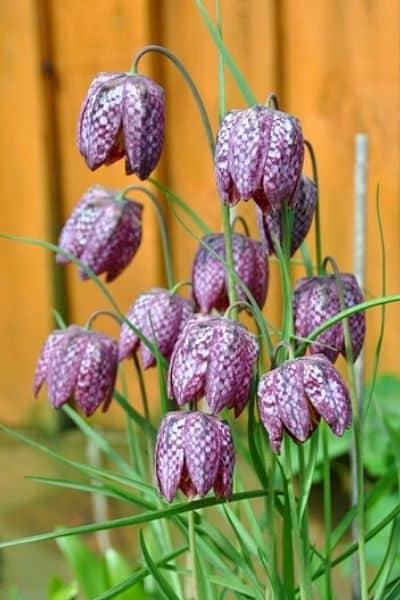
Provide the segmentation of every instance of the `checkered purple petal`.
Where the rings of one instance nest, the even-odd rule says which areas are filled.
[[[229,151],[232,130],[237,119],[240,118],[241,111],[236,110],[228,112],[224,118],[218,131],[215,150],[215,172],[217,185],[221,198],[225,204],[234,205],[240,200],[240,195],[233,181],[230,171],[228,155]]]
[[[180,485],[184,464],[184,450],[183,431],[186,417],[186,413],[174,412],[169,412],[164,418],[162,422],[157,436],[155,452],[155,476],[160,493],[170,502],[173,500]]]
[[[47,378],[49,365],[49,360],[53,353],[57,344],[63,341],[64,330],[56,330],[49,335],[42,347],[36,367],[35,371],[33,389],[34,397],[38,394],[42,385]]]
[[[230,500],[232,496],[233,478],[233,473],[235,461],[235,451],[230,427],[227,422],[214,419],[219,430],[220,438],[220,458],[219,469],[214,484],[214,489],[216,497],[224,497]]]
[[[270,371],[263,376],[260,380],[258,390],[258,408],[261,420],[268,434],[271,446],[275,453],[279,454],[280,452],[283,434],[283,425],[276,402],[276,388],[274,378],[274,372]]]
[[[184,426],[184,440],[185,462],[190,478],[197,491],[198,495],[203,496],[211,489],[216,479],[220,464],[221,438],[219,429],[214,419],[209,416],[199,412],[194,412],[187,415]]]

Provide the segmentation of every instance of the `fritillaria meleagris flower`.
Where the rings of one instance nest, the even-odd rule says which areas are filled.
[[[269,436],[270,442],[274,452],[279,453],[284,431],[288,432],[296,442],[304,442],[310,437],[321,416],[337,436],[342,436],[345,430],[351,423],[352,413],[349,395],[347,388],[339,373],[328,359],[322,355],[316,355],[311,357],[304,357],[284,362],[278,367],[266,373],[260,380],[258,390],[258,407],[261,420]]]
[[[160,157],[164,138],[164,93],[162,88],[152,80],[142,75],[117,72],[98,74],[92,82],[82,105],[78,125],[77,139],[79,150],[84,157],[89,168],[93,170],[104,164],[109,165],[125,156],[125,169],[127,174],[135,173],[142,180],[147,178],[156,166]]]
[[[215,417],[198,412],[169,412],[163,419],[157,437],[155,453],[155,476],[160,493],[171,503],[179,488],[189,497],[204,496],[213,486],[216,497],[225,497],[230,500],[232,493],[232,482],[235,454],[230,427],[226,422],[220,421]]]
[[[302,176],[300,184],[295,193],[291,207],[293,211],[293,225],[291,239],[291,255],[293,255],[303,242],[310,228],[315,210],[317,199],[317,192],[315,183],[306,176]],[[282,228],[282,216],[281,211],[271,212],[266,213],[257,207],[257,216],[262,239],[268,254],[275,253],[273,237],[276,237],[282,246],[283,235]]]
[[[166,359],[170,357],[177,339],[187,321],[193,314],[193,306],[189,301],[164,289],[155,288],[139,296],[130,308],[126,317],[149,341],[155,343],[154,334],[160,352]],[[119,359],[122,360],[140,347],[143,366],[146,369],[155,365],[156,359],[151,352],[127,324],[123,323],[121,329],[119,348]]]
[[[283,202],[292,199],[300,179],[304,156],[303,139],[300,122],[297,118],[284,112],[258,105],[247,109],[230,111],[225,117],[218,132],[215,155],[215,168],[217,184],[222,199],[225,204],[234,205],[241,199],[246,200],[253,198],[263,211],[279,210]]]
[[[180,406],[205,396],[208,405],[214,414],[226,407],[234,409],[235,416],[239,415],[247,403],[253,371],[258,355],[258,346],[255,336],[239,323],[223,317],[199,316],[189,320],[182,332],[176,344],[171,358],[168,375],[168,393],[170,398],[174,398]]]
[[[99,185],[95,185],[88,190],[76,206],[62,229],[59,240],[59,245],[61,249],[70,253],[81,260],[84,264],[92,269],[96,275],[105,273],[107,282],[114,280],[130,262],[136,253],[140,244],[142,235],[142,205],[119,195],[117,191],[110,190]],[[66,264],[70,262],[64,255],[58,254],[56,259],[59,264]],[[80,279],[85,280],[90,277],[84,270],[80,269]]]
[[[209,312],[214,308],[219,311],[225,311],[229,305],[227,286],[227,274],[223,264],[204,246],[200,245],[195,258],[192,270],[192,286],[194,300],[203,312]],[[268,285],[268,263],[265,250],[261,243],[241,234],[233,233],[232,238],[234,269],[242,280],[250,290],[259,306],[262,307],[265,301]],[[210,246],[221,259],[225,260],[225,246],[223,234],[211,234],[203,237],[203,241]],[[237,291],[239,300],[246,300],[246,295],[238,284]]]
[[[330,318],[341,311],[340,304],[340,297],[337,288],[335,274],[323,275],[323,276],[303,278],[298,281],[294,290],[293,303],[295,335],[305,339],[318,327]],[[310,346],[311,353],[322,353],[334,363],[339,354],[346,355],[343,323],[339,322],[321,333]],[[363,312],[359,312],[348,318],[348,323],[352,347],[353,360],[357,358],[363,346],[365,335],[365,316]],[[354,275],[341,273],[339,277],[343,291],[344,304],[347,309],[364,301],[363,295]]]
[[[37,364],[34,381],[34,395],[37,395],[42,385],[46,381],[49,398],[54,408],[58,409],[72,397],[80,409],[86,416],[90,416],[102,403],[103,411],[107,410],[112,398],[117,371],[118,361],[118,347],[116,342],[106,335],[73,325],[65,329],[53,331],[44,344]]]

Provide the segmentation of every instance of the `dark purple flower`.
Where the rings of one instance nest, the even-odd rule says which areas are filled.
[[[315,183],[306,176],[302,176],[299,187],[296,191],[292,202],[293,218],[293,224],[291,240],[291,255],[293,255],[303,242],[310,228],[315,210],[317,199],[317,191]],[[271,212],[266,213],[257,207],[257,216],[262,239],[268,254],[274,254],[275,252],[273,237],[276,237],[282,246],[283,235],[282,228],[282,215],[281,211]]]
[[[260,379],[258,391],[258,406],[261,420],[268,433],[271,445],[275,453],[280,453],[281,444],[284,431],[288,432],[296,442],[304,442],[309,438],[322,416],[336,436],[342,436],[345,430],[351,423],[352,413],[349,395],[347,388],[339,373],[327,358],[321,355],[316,355],[312,357],[304,357],[288,361],[267,373]]]
[[[119,192],[108,189],[96,184],[87,191],[71,213],[60,234],[59,247],[77,257],[97,275],[106,273],[106,282],[114,280],[130,262],[138,250],[142,235],[142,205],[120,196]],[[69,259],[58,253],[56,259],[59,264],[69,264]],[[86,281],[89,277],[86,272],[80,269],[80,278]]]
[[[227,274],[223,264],[215,258],[213,254],[204,246],[200,245],[193,264],[192,273],[193,298],[203,312],[209,312],[214,308],[219,311],[225,311],[229,305],[227,286]],[[265,251],[260,243],[244,235],[233,233],[232,238],[234,268],[238,275],[250,290],[259,306],[262,307],[265,301],[268,285],[268,263]],[[212,248],[217,255],[223,260],[225,259],[225,246],[223,234],[211,234],[203,237],[203,241]],[[237,291],[239,300],[246,300],[246,295],[238,284]]]
[[[156,166],[160,157],[164,138],[164,91],[157,83],[142,75],[117,72],[98,74],[92,82],[82,106],[78,123],[77,141],[79,150],[84,157],[89,168],[93,170],[104,164],[109,165],[125,156],[125,169],[127,174],[135,173],[142,180],[147,178]]]
[[[226,407],[234,409],[235,416],[239,416],[247,403],[253,371],[258,355],[258,346],[255,336],[239,323],[222,317],[199,316],[189,320],[176,343],[170,362],[168,377],[168,393],[170,398],[174,398],[180,407],[188,402],[195,401],[204,396],[213,414]]]
[[[334,274],[315,277],[301,278],[294,288],[293,303],[295,335],[306,339],[316,328],[341,311],[340,300]],[[343,324],[339,322],[321,333],[310,346],[311,353],[322,353],[334,363],[339,354],[346,355]],[[365,316],[363,312],[359,312],[348,318],[353,357],[354,361],[361,351],[365,336]],[[349,308],[363,302],[363,295],[354,275],[341,273],[339,278],[343,289],[344,303],[345,307]]]
[[[260,105],[257,105],[247,109],[230,111],[225,117],[218,132],[215,156],[215,166],[217,185],[224,204],[235,205],[240,199],[247,200],[252,197],[263,211],[279,210],[283,202],[292,199],[300,179],[304,155],[303,140],[300,122],[297,118],[289,114]]]
[[[155,288],[139,296],[130,308],[126,317],[149,341],[156,343],[162,355],[169,360],[177,339],[187,321],[193,314],[193,306],[189,301],[164,289]],[[119,346],[119,360],[122,360],[140,347],[143,365],[145,369],[155,365],[156,359],[147,347],[140,340],[126,323],[122,323]],[[153,328],[156,337],[154,341]]]
[[[160,493],[171,503],[179,488],[190,498],[197,495],[203,497],[213,486],[216,497],[225,497],[230,500],[232,493],[232,482],[235,454],[231,432],[229,425],[225,422],[220,421],[214,417],[200,412],[169,412],[163,419],[157,437],[155,453],[155,476]]]
[[[77,405],[87,417],[92,415],[99,406],[103,403],[103,412],[107,410],[112,398],[117,371],[118,359],[118,348],[116,342],[106,335],[72,325],[65,329],[53,331],[47,339],[43,347],[37,364],[34,381],[34,395],[37,395],[42,385],[46,380],[48,395],[53,407],[57,409],[73,397]]]

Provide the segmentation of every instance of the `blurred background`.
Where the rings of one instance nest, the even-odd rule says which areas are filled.
[[[300,117],[305,135],[313,143],[319,163],[323,252],[335,257],[342,271],[353,270],[353,181],[355,133],[364,132],[369,138],[366,298],[381,295],[381,257],[376,210],[376,190],[379,183],[387,256],[387,294],[400,292],[400,2],[386,0],[221,0],[224,39],[234,58],[261,103],[272,90],[278,94],[282,108]],[[124,175],[123,162],[90,173],[76,147],[76,127],[80,106],[92,78],[100,71],[127,71],[137,50],[149,42],[166,46],[182,59],[199,88],[216,131],[217,123],[217,53],[197,10],[194,0],[0,0],[0,129],[2,133],[0,232],[56,241],[63,222],[87,188],[96,183],[118,189],[138,180]],[[2,276],[0,319],[0,421],[15,426],[51,429],[55,426],[53,414],[44,397],[34,401],[31,390],[33,374],[40,347],[54,324],[51,310],[55,306],[69,322],[83,324],[91,312],[110,306],[92,282],[80,283],[75,266],[56,268],[53,255],[41,248],[0,240],[0,265]],[[183,79],[170,62],[153,54],[141,60],[140,71],[156,80],[166,89],[166,139],[162,158],[155,176],[194,208],[213,230],[220,231],[220,210],[208,147],[197,110]],[[140,292],[164,283],[156,217],[148,201],[138,194],[134,197],[145,205],[143,243],[131,266],[109,287],[124,312]],[[7,471],[10,452],[20,466],[0,487],[3,499],[2,530],[6,537],[45,529],[59,517],[37,512],[34,520],[15,503],[15,493],[28,461],[30,472],[45,470],[48,464],[29,463],[28,452],[2,440],[0,460]],[[176,220],[162,197],[170,229],[177,279],[188,279],[197,243]],[[398,373],[400,309],[398,303],[387,307],[387,321],[380,371]],[[271,264],[271,285],[264,312],[270,322],[280,324],[280,288],[277,264]],[[379,309],[367,315],[366,380],[370,377],[380,326]],[[35,546],[13,557],[7,577],[11,583],[28,559],[35,560]],[[226,76],[228,109],[245,105],[228,70]],[[113,428],[122,424],[120,407],[114,405],[106,416],[95,419]],[[72,512],[70,503],[63,513],[79,523],[88,519],[84,502]],[[31,492],[34,504],[60,502],[47,493]],[[116,326],[103,317],[95,326],[117,335]],[[146,375],[151,386],[153,407],[159,405],[152,373]],[[251,204],[239,209],[250,221],[256,236]],[[45,564],[52,552],[44,547],[38,558]],[[304,274],[303,267],[294,267],[294,278]],[[309,246],[314,253],[314,233],[309,234]],[[208,0],[207,7],[214,16],[214,2]],[[31,499],[22,492],[21,506]],[[41,590],[31,597],[43,598]],[[392,396],[393,407],[399,395]]]

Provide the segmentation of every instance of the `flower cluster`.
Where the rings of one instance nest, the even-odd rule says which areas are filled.
[[[194,259],[192,271],[192,301],[180,297],[174,289],[156,288],[140,295],[131,306],[121,327],[119,344],[106,335],[73,325],[53,332],[46,341],[37,364],[34,386],[35,396],[46,380],[49,398],[56,409],[72,398],[87,417],[101,405],[106,410],[113,395],[118,363],[140,350],[144,370],[156,365],[156,350],[168,363],[168,394],[178,407],[189,404],[190,412],[174,411],[165,414],[158,433],[155,451],[155,476],[160,493],[171,503],[179,488],[189,497],[206,495],[212,487],[217,496],[231,497],[235,450],[230,426],[216,416],[222,409],[232,409],[236,418],[245,410],[258,364],[259,341],[244,325],[219,314],[230,307],[227,279],[225,235],[215,233],[204,236]],[[259,104],[244,110],[233,110],[225,116],[218,131],[215,156],[216,184],[223,202],[229,205],[252,198],[256,202],[262,242],[245,235],[232,233],[232,257],[237,299],[243,304],[264,307],[269,283],[268,257],[283,240],[283,209],[292,212],[291,255],[299,248],[310,228],[317,201],[316,184],[302,174],[304,147],[301,125],[295,116]],[[78,127],[78,147],[91,170],[125,157],[125,172],[146,179],[160,158],[164,134],[164,93],[158,84],[137,73],[101,73],[93,80],[82,106]],[[347,389],[333,362],[346,351],[342,323],[338,323],[321,333],[310,345],[311,355],[285,361],[260,377],[257,397],[260,418],[267,432],[273,451],[279,454],[284,431],[299,443],[308,439],[322,417],[336,435],[342,435],[351,422],[351,406]],[[78,258],[81,278],[86,280],[91,269],[97,276],[103,273],[110,282],[126,268],[139,248],[142,232],[142,206],[120,193],[95,184],[84,195],[68,219],[60,235],[58,262],[64,264]],[[295,335],[298,340],[309,338],[313,331],[341,310],[341,297],[346,308],[362,302],[362,293],[353,275],[340,274],[339,278],[327,275],[302,279],[296,284],[293,301]],[[365,316],[358,312],[348,320],[354,359],[361,351],[365,333]],[[204,398],[206,405],[204,412],[197,410],[197,402]]]

